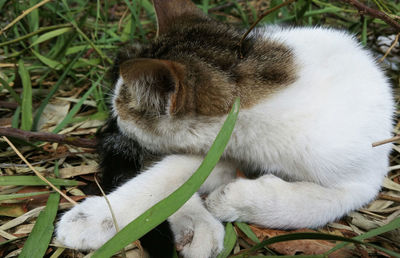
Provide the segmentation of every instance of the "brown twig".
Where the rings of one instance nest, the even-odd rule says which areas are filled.
[[[47,3],[51,1],[52,0],[44,0],[42,1],[28,9],[23,11],[21,15],[20,15],[6,26],[0,30],[0,35],[5,31],[11,27],[27,15],[34,10]]]
[[[379,198],[381,199],[393,201],[399,203],[400,203],[400,198],[398,197],[388,195],[384,194],[380,193],[382,194],[379,194]]]
[[[386,52],[382,58],[380,58],[378,62],[380,63],[383,62],[388,55],[397,44],[399,39],[400,33],[398,33],[395,38],[393,42]]]
[[[376,147],[384,144],[390,143],[395,141],[399,141],[400,139],[400,135],[397,135],[397,136],[384,140],[372,143],[372,147]]]
[[[240,58],[243,58],[242,51],[241,52],[243,42],[246,38],[248,35],[261,20],[266,16],[275,11],[296,1],[297,0],[289,0],[285,2],[270,9],[269,9],[260,15],[260,16],[251,26],[242,37],[238,45],[239,47]]]
[[[89,148],[96,148],[97,143],[97,139],[88,139],[77,137],[51,133],[26,131],[18,129],[8,127],[4,127],[0,126],[0,136],[15,137],[13,138],[21,139],[27,141],[38,141],[53,142],[69,144],[75,146]]]
[[[16,102],[0,101],[0,108],[15,109],[20,105]]]
[[[342,0],[340,1],[346,2],[350,4],[359,10],[359,12],[363,14],[367,14],[375,18],[381,19],[382,20],[392,27],[397,31],[400,32],[400,24],[390,17],[390,16],[383,12],[369,7],[362,3],[356,0]]]
[[[7,137],[3,136],[2,138],[4,139],[15,152],[28,166],[39,178],[51,187],[72,204],[76,205],[77,203],[65,194],[50,182],[37,171],[25,158],[18,150],[8,139]]]

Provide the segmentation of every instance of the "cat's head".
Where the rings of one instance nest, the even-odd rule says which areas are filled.
[[[228,25],[217,22],[209,18],[189,0],[171,0],[167,1],[155,0],[154,4],[156,12],[158,25],[158,37],[149,44],[135,47],[125,51],[119,65],[119,80],[116,88],[114,102],[114,112],[122,119],[137,119],[142,116],[150,117],[155,116],[167,116],[200,115],[219,115],[228,112],[235,94],[230,86],[237,79],[231,71],[238,61],[237,46],[242,33]]]
[[[166,132],[165,125],[171,122],[188,118],[211,118],[220,117],[228,113],[236,97],[241,97],[241,107],[245,108],[257,103],[281,85],[289,83],[292,79],[290,62],[291,56],[290,50],[278,43],[270,41],[259,41],[256,34],[245,39],[240,50],[238,46],[244,32],[230,25],[216,21],[208,17],[189,0],[154,0],[158,26],[158,37],[146,45],[138,45],[124,51],[122,56],[118,57],[118,80],[114,91],[113,106],[113,113],[117,118],[121,127],[128,127],[137,127],[155,135],[160,135]],[[270,57],[264,55],[268,52],[273,53]]]

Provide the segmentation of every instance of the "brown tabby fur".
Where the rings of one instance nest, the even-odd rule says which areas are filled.
[[[116,99],[116,106],[120,117],[125,120],[133,120],[140,123],[146,123],[146,127],[154,127],[150,125],[157,117],[164,115],[169,101],[169,115],[180,117],[189,115],[212,116],[220,116],[228,113],[236,97],[241,97],[241,109],[250,108],[280,89],[296,81],[296,68],[292,51],[285,46],[272,40],[262,38],[255,33],[243,42],[242,50],[243,58],[239,57],[238,44],[244,32],[229,25],[212,20],[199,12],[195,6],[182,8],[182,11],[173,11],[176,15],[173,19],[165,20],[160,12],[170,12],[169,8],[173,8],[175,0],[170,1],[157,1],[156,8],[158,18],[160,34],[158,38],[147,45],[134,47],[126,50],[119,57],[116,65],[120,67],[119,71],[125,83]],[[148,97],[146,101],[151,102],[155,99],[160,99],[159,104],[143,102],[139,105],[135,103],[137,96],[132,95],[131,87],[143,87]],[[143,122],[143,118],[147,118],[147,122]]]

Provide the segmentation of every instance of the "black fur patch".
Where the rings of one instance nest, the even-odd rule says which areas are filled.
[[[143,168],[146,160],[151,159],[155,159],[155,155],[141,147],[134,139],[128,138],[121,133],[116,123],[116,119],[109,119],[105,126],[100,130],[97,135],[99,142],[97,149],[100,156],[100,170],[102,174],[102,179],[101,183],[104,190],[107,193],[111,192],[116,187],[124,183],[129,179],[136,176]],[[172,256],[174,245],[173,235],[168,222],[164,222],[148,233],[140,239],[142,245],[152,258],[168,258]],[[107,221],[105,226],[110,226],[110,223]]]

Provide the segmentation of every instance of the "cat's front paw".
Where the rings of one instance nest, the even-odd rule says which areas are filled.
[[[187,217],[183,218],[176,224],[171,224],[175,237],[176,246],[182,256],[186,258],[195,258],[202,257],[206,258],[211,257],[216,257],[223,249],[224,234],[225,232],[222,223],[217,220],[209,214],[205,217]]]
[[[62,244],[73,249],[84,250],[93,250],[99,248],[115,234],[115,229],[111,215],[111,214],[104,198],[102,197],[91,197],[74,207],[63,215],[57,226],[56,233],[56,240]]]

